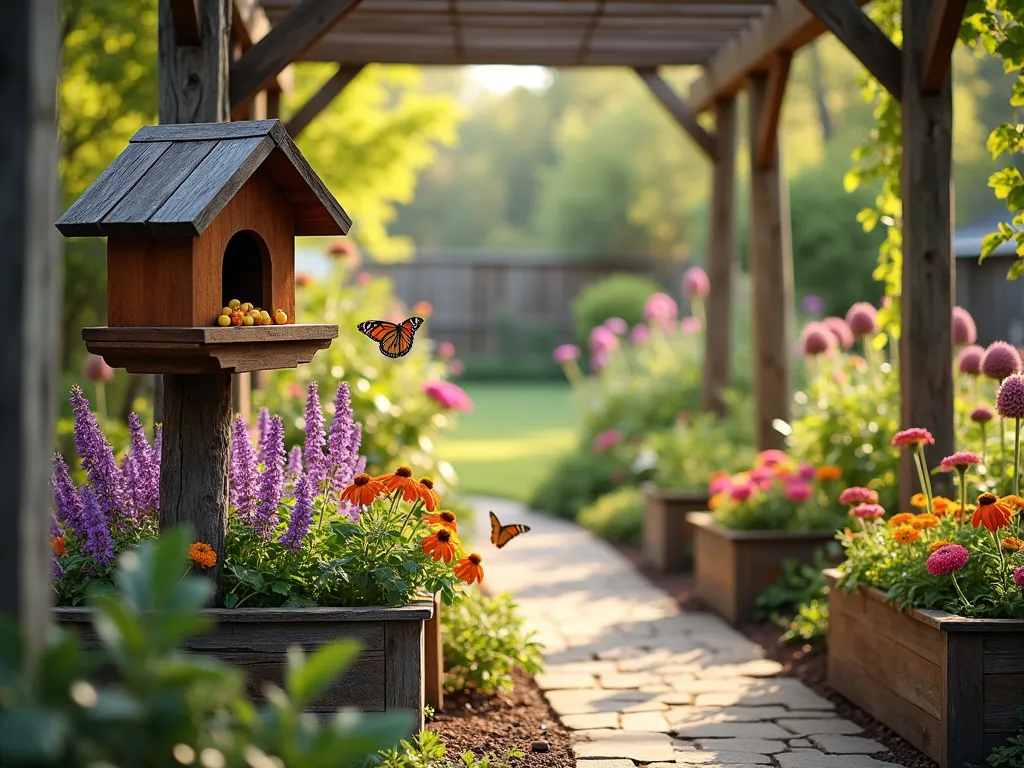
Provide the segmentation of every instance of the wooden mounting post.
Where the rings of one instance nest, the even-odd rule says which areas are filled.
[[[59,16],[57,0],[16,0],[5,5],[4,22],[0,29],[0,103],[6,116],[4,141],[0,149],[0,225],[5,245],[0,251],[0,290],[6,321],[0,344],[9,373],[0,378],[0,527],[0,615],[14,619],[23,634],[30,659],[35,659],[46,643],[52,599],[48,538],[51,498],[48,481],[55,415],[59,325],[53,308],[60,306],[59,247],[55,228],[57,195],[55,100],[59,54]]]
[[[705,360],[703,375],[702,408],[723,415],[724,411],[723,391],[729,385],[731,365],[731,301],[733,285],[733,265],[735,258],[735,236],[734,232],[736,139],[736,114],[735,97],[731,96],[716,101],[716,161],[714,165],[707,256],[706,261],[710,282],[710,292],[706,304]]]
[[[210,544],[217,553],[217,566],[202,573],[214,579],[219,588],[228,510],[228,467],[230,447],[232,388],[231,375],[164,375],[163,390],[160,527],[188,524],[199,540]],[[231,50],[230,30],[232,15],[232,0],[198,0],[200,46],[180,46],[175,39],[171,0],[159,0],[159,115],[161,123],[224,122],[229,120],[228,78]]]
[[[932,4],[924,53],[920,85],[923,93],[936,94],[940,93],[951,67],[952,54],[967,4],[967,0],[939,0]]]
[[[774,420],[790,421],[790,336],[793,325],[793,275],[788,190],[782,171],[777,133],[773,148],[764,162],[759,162],[755,152],[751,153],[750,265],[753,284],[753,376],[755,392],[755,438],[759,449],[782,448],[783,438],[773,425]],[[762,131],[761,121],[779,114],[769,101],[771,92],[768,73],[754,72],[748,77],[750,146],[755,147]]]
[[[901,428],[922,427],[931,430],[936,442],[925,450],[931,467],[954,450],[954,393],[951,315],[954,299],[954,278],[952,254],[952,110],[951,79],[947,70],[941,89],[934,95],[921,94],[922,65],[928,37],[931,0],[903,0],[903,78],[902,127],[903,159],[901,182],[903,201],[902,337],[900,343],[901,398]],[[903,452],[901,468],[901,499],[906,503],[913,491],[915,477],[907,450]],[[935,475],[932,482],[948,491],[949,473]]]

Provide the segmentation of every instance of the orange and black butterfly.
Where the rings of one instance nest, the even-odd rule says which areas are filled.
[[[357,326],[358,330],[379,344],[380,353],[390,358],[398,358],[404,356],[412,349],[415,333],[425,321],[419,317],[411,317],[399,324],[380,320],[364,321]]]
[[[491,541],[493,545],[500,549],[517,536],[530,530],[529,526],[520,524],[502,525],[493,511],[490,512],[491,534]]]

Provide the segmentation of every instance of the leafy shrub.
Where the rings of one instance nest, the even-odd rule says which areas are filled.
[[[615,490],[601,497],[580,511],[577,518],[578,523],[604,539],[614,543],[640,544],[642,540],[644,509],[644,494],[634,486],[627,486]]]
[[[806,603],[800,605],[797,614],[789,621],[787,630],[780,636],[780,641],[784,643],[795,643],[808,644],[814,647],[823,647],[829,631],[829,605],[827,599],[813,599]]]
[[[204,765],[220,764],[226,768],[273,764],[319,768],[356,766],[381,749],[395,743],[414,724],[409,713],[363,715],[352,711],[324,723],[303,715],[304,709],[341,675],[360,651],[354,642],[327,643],[308,656],[299,648],[291,648],[283,690],[266,683],[268,704],[257,711],[246,698],[242,671],[217,660],[179,650],[183,640],[208,630],[212,621],[199,613],[213,591],[209,580],[185,576],[188,533],[178,528],[122,556],[116,577],[117,592],[97,588],[92,596],[93,625],[101,647],[87,658],[74,635],[58,632],[44,649],[34,649],[38,662],[30,673],[25,658],[30,655],[12,622],[3,624],[0,658],[0,764],[13,768],[85,768],[89,766],[166,766],[193,763],[200,754]],[[110,665],[118,675],[117,685],[98,685],[87,681],[97,664]]]
[[[1019,709],[1016,714],[1020,725],[1020,730],[1017,735],[1011,737],[1005,745],[995,748],[988,756],[987,763],[990,768],[1024,768],[1024,709]]]
[[[575,332],[580,341],[585,341],[592,329],[612,317],[620,317],[632,326],[643,321],[644,304],[650,295],[662,289],[653,279],[644,276],[625,274],[615,274],[593,283],[582,290],[572,303],[572,310]]]
[[[381,757],[371,764],[376,768],[510,768],[510,761],[525,756],[521,750],[512,749],[501,759],[491,752],[479,757],[470,751],[463,753],[454,761],[447,759],[447,749],[435,732],[423,731],[416,735],[412,741],[401,740],[400,747],[381,753]]]
[[[542,671],[541,645],[531,640],[532,634],[524,630],[524,624],[510,593],[503,593],[491,599],[475,591],[442,612],[441,617],[444,662],[446,671],[445,688],[450,691],[460,691],[472,688],[485,692],[513,689],[512,673],[517,667],[532,675]]]
[[[628,456],[622,451],[599,453],[587,446],[560,457],[551,467],[548,475],[537,487],[530,502],[530,508],[567,519],[575,519],[580,510],[618,486],[635,482],[635,476]]]
[[[822,572],[831,562],[821,550],[815,554],[811,564],[803,564],[793,560],[783,562],[783,576],[758,596],[756,604],[756,618],[760,621],[769,621],[786,629],[779,639],[784,643],[805,643],[814,646],[821,646],[827,636],[829,626],[828,621],[827,582]]]

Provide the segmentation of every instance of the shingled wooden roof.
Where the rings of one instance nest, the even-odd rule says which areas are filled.
[[[149,234],[197,236],[204,231],[232,197],[259,167],[264,167],[293,209],[297,235],[330,235],[347,234],[352,221],[306,161],[278,119],[235,123],[171,124],[142,128],[130,141],[128,146],[56,223],[64,236],[96,236]]]

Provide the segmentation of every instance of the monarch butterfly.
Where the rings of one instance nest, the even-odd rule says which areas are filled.
[[[493,511],[490,512],[491,534],[491,541],[493,545],[500,549],[517,536],[530,530],[530,527],[522,524],[514,524],[503,526],[502,525]]]
[[[412,348],[415,333],[425,320],[419,317],[411,317],[399,324],[380,320],[371,320],[360,323],[356,328],[361,332],[373,340],[378,342],[381,353],[390,358],[398,358],[407,354]]]

